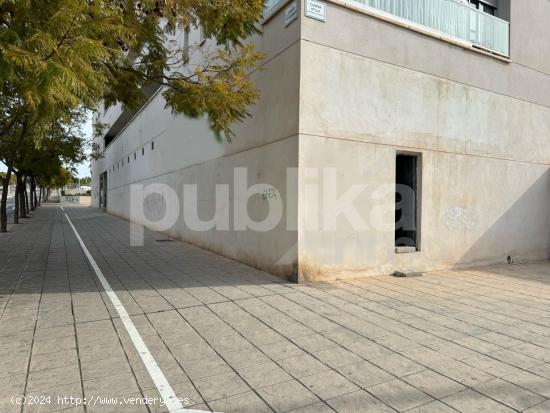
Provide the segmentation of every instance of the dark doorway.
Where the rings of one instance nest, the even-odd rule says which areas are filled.
[[[107,207],[107,173],[105,170],[100,176],[100,192],[99,190],[100,198],[100,208],[106,209]]]
[[[419,190],[420,186],[419,182],[420,156],[417,154],[397,154],[396,159],[396,184],[395,207],[395,247],[409,247],[419,251],[419,230],[418,226],[419,220]]]

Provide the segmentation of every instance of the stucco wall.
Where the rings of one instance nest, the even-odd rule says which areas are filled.
[[[244,199],[235,199],[233,191],[234,168],[241,167],[248,168],[248,187],[258,183],[273,185],[277,189],[285,207],[283,217],[279,225],[269,232],[241,231],[192,231],[185,225],[182,213],[173,227],[166,231],[170,235],[284,276],[292,274],[296,259],[297,221],[295,212],[288,217],[293,224],[287,225],[287,213],[297,209],[297,177],[289,179],[294,189],[287,194],[287,168],[296,168],[298,163],[299,64],[299,20],[284,28],[282,11],[270,19],[263,27],[264,34],[253,39],[258,49],[268,56],[260,69],[251,75],[262,98],[250,111],[251,117],[233,128],[235,135],[232,142],[217,142],[205,119],[193,120],[181,115],[174,115],[167,109],[161,92],[154,96],[106,149],[103,158],[93,163],[93,205],[99,207],[99,174],[108,170],[107,212],[130,219],[130,185],[166,184],[176,192],[182,209],[184,184],[197,184],[199,194],[199,215],[204,221],[212,218],[216,208],[229,209],[233,229],[233,213],[236,208],[248,208],[251,219],[262,220],[267,211],[268,200],[256,195],[246,205]],[[230,206],[216,203],[215,194],[216,185],[229,185]],[[111,123],[121,109],[116,107],[98,117],[101,122]],[[144,210],[146,216],[163,207],[154,201],[145,204]],[[198,31],[192,31],[190,43],[198,41]]]
[[[387,273],[397,270],[427,270],[502,261],[510,254],[515,260],[548,258],[550,233],[550,181],[548,169],[550,161],[550,77],[546,72],[550,63],[550,55],[542,56],[535,51],[537,43],[543,50],[550,30],[544,26],[544,16],[550,13],[550,2],[536,0],[521,9],[517,2],[512,2],[512,21],[511,64],[379,20],[328,2],[326,23],[305,18],[302,25],[300,131],[300,183],[299,240],[300,274],[303,280],[328,279]],[[422,154],[421,252],[397,255],[394,250],[394,215],[395,157],[398,150]],[[367,186],[353,202],[364,223],[353,226],[341,215],[335,230],[309,230],[308,218],[322,200],[322,195],[307,196],[306,184],[318,183],[324,190],[323,178],[307,178],[307,169],[328,168],[336,169],[339,195],[343,194],[354,185]],[[520,50],[530,30],[539,34],[537,39],[532,38],[529,53]]]
[[[297,175],[293,180],[291,175],[287,186],[287,168],[297,168],[298,138],[294,136],[274,143],[173,171],[139,181],[145,188],[150,184],[162,184],[172,188],[181,202],[177,221],[165,232],[172,237],[190,242],[196,245],[283,276],[288,276],[293,273],[296,259],[297,244],[296,202]],[[247,183],[249,187],[258,183],[273,185],[278,191],[277,197],[282,200],[284,210],[279,224],[268,231],[234,230],[234,211],[248,210],[250,220],[261,221],[266,217],[270,207],[269,202],[260,195],[254,195],[249,200],[235,196],[234,179],[235,168],[247,168],[248,172]],[[198,202],[195,210],[202,221],[211,220],[219,212],[221,216],[229,216],[229,229],[192,230],[185,222],[183,208],[183,186],[196,184],[198,191]],[[127,184],[108,190],[108,212],[129,219],[130,205],[130,189]],[[162,200],[153,197],[144,203],[144,215],[148,220],[153,221],[164,216],[164,206]],[[215,197],[215,185],[226,185],[229,192],[229,202]],[[139,221],[139,214],[134,221],[147,224],[147,221]]]
[[[550,202],[550,174],[547,165],[457,154],[425,149],[397,147],[357,141],[311,135],[300,135],[300,158],[299,257],[302,280],[307,281],[385,274],[398,270],[423,271],[505,261],[508,255],[517,261],[523,259],[546,259],[550,251],[550,217],[548,213]],[[408,150],[422,154],[421,237],[421,251],[413,253],[397,255],[394,250],[395,161],[396,151]],[[331,210],[323,211],[323,191],[330,191],[330,183],[322,172],[332,167],[336,172],[337,196],[341,197],[355,185],[364,187],[352,203],[361,219],[347,219],[343,213],[338,216],[335,230],[330,228]],[[318,172],[313,178],[307,178],[305,167]],[[309,224],[312,214],[321,215],[320,222]],[[322,188],[317,192],[307,192],[306,185]]]
[[[236,126],[234,143],[216,143],[204,120],[190,120],[165,110],[162,97],[158,94],[107,149],[104,158],[93,164],[94,204],[98,205],[98,174],[124,159],[125,165],[108,174],[108,212],[129,218],[129,184],[165,183],[181,197],[184,182],[199,184],[200,218],[208,219],[225,205],[215,204],[215,184],[228,184],[231,192],[234,167],[248,167],[248,184],[274,184],[283,200],[285,214],[279,225],[269,232],[239,231],[191,231],[180,218],[168,234],[284,276],[294,274],[299,264],[299,281],[354,277],[403,270],[428,270],[502,261],[509,255],[517,260],[547,258],[550,252],[550,187],[548,167],[550,163],[550,54],[546,53],[548,33],[544,18],[550,13],[548,0],[532,0],[527,8],[512,0],[511,15],[511,58],[509,63],[403,28],[327,1],[327,21],[323,22],[303,17],[284,29],[283,8],[263,27],[265,34],[254,41],[269,56],[262,71],[252,74],[263,97],[246,122]],[[396,255],[394,248],[395,155],[400,150],[422,155],[421,251]],[[358,196],[351,199],[361,221],[352,226],[342,214],[327,229],[325,220],[339,210],[324,197],[329,179],[334,179],[336,192],[329,194],[334,200],[356,185],[364,185]],[[267,200],[255,196],[247,205],[251,218],[260,219],[267,213]],[[244,200],[231,197],[228,209],[244,208]],[[299,175],[288,182],[288,168],[299,167]],[[162,208],[148,203],[149,213]]]

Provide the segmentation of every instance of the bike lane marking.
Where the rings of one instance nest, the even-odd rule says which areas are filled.
[[[125,308],[112,288],[83,241],[68,215],[65,211],[64,214],[74,233],[82,249],[111,302],[119,315],[122,322],[142,360],[146,368],[166,406],[170,413],[202,413],[203,411],[184,408],[153,356],[150,352],[134,324]],[[60,208],[64,211],[63,207]]]

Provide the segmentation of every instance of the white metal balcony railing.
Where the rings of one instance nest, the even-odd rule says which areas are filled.
[[[510,26],[508,22],[474,8],[467,4],[454,0],[347,0],[363,7],[381,11],[411,22],[421,25],[448,36],[465,41],[505,56],[509,56],[509,36]],[[277,6],[283,0],[266,0],[266,12]]]

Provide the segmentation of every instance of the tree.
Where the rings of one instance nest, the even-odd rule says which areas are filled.
[[[86,158],[85,151],[86,142],[81,129],[86,117],[83,110],[74,110],[63,114],[59,114],[58,118],[52,120],[49,125],[44,125],[41,135],[41,140],[17,152],[12,168],[17,175],[18,183],[16,194],[16,210],[14,216],[15,223],[18,217],[26,217],[30,210],[34,210],[37,199],[36,190],[36,179],[48,178],[58,175],[61,169],[71,169]],[[30,194],[27,194],[27,181],[30,185]]]
[[[14,166],[22,148],[28,148],[43,138],[45,128],[62,113],[78,108],[94,109],[101,100],[108,106],[120,101],[132,108],[138,106],[146,97],[144,92],[151,84],[165,87],[163,93],[169,108],[192,117],[208,116],[210,124],[218,139],[231,139],[231,124],[248,116],[247,107],[257,100],[258,94],[249,76],[264,57],[245,41],[251,35],[259,32],[257,25],[263,11],[263,0],[144,0],[140,1],[0,0],[0,157],[8,168],[7,178],[15,171]],[[218,47],[211,51],[204,51],[201,60],[189,59],[190,53],[186,45],[174,40],[177,34],[192,25],[201,26],[204,34],[216,40]],[[1,208],[5,212],[5,200],[3,195]]]
[[[2,89],[3,114],[0,124],[0,136],[11,133],[19,118],[25,118],[29,113],[47,116],[61,106],[96,105],[99,98],[104,98],[107,105],[120,101],[130,105],[138,105],[143,98],[143,87],[152,82],[166,86],[165,95],[169,106],[176,111],[191,116],[208,115],[215,132],[230,136],[232,123],[246,116],[246,107],[257,99],[257,93],[248,77],[248,71],[256,68],[263,55],[254,51],[253,45],[243,43],[248,36],[259,32],[257,24],[263,13],[263,0],[246,0],[82,1],[67,0],[15,1],[0,0],[0,76],[4,82]],[[205,36],[215,39],[219,47],[203,55],[199,62],[188,64],[189,51],[186,45],[174,40],[175,35],[191,25],[200,26]]]
[[[6,177],[6,173],[4,172],[0,172],[0,179],[5,179]],[[14,185],[15,183],[15,178],[12,176],[9,182],[10,185]],[[85,179],[89,179],[87,178],[82,178]]]
[[[82,186],[91,186],[91,178],[89,175],[88,177],[80,178],[79,180],[79,184]]]
[[[58,169],[55,169],[41,175],[37,180],[41,187],[42,188],[48,188],[48,190],[51,188],[60,188],[66,185],[71,182],[74,178],[69,170],[63,167],[59,167]]]

